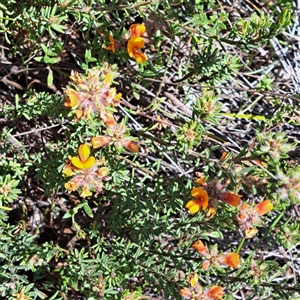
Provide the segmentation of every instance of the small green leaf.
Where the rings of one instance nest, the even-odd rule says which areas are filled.
[[[93,214],[91,209],[88,204],[89,203],[85,203],[83,207],[86,214],[91,218],[93,218]]]

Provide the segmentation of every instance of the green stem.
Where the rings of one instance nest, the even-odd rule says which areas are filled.
[[[244,236],[241,240],[239,245],[236,251],[236,253],[239,253],[245,241],[245,237]]]

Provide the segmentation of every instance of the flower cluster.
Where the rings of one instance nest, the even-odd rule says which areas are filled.
[[[205,257],[205,260],[202,265],[202,269],[205,270],[209,268],[211,266],[217,267],[221,265],[229,266],[230,267],[234,268],[238,268],[240,264],[239,254],[237,253],[231,252],[224,254],[220,254],[219,255],[218,250],[216,245],[212,247],[212,248],[209,252],[209,249],[205,246],[201,240],[197,240],[192,246],[196,251]]]
[[[145,25],[143,24],[134,24],[129,27],[130,37],[127,43],[127,51],[130,57],[134,57],[135,58],[137,62],[142,63],[147,60],[147,56],[139,50],[143,48],[144,48],[145,44],[143,39],[141,36],[145,33],[146,29]]]
[[[180,295],[187,299],[200,300],[215,300],[222,299],[225,293],[224,292],[221,286],[213,286],[209,288],[204,290],[199,284],[198,279],[198,275],[195,273],[191,273],[188,277],[189,288],[185,287],[180,290]]]
[[[95,68],[89,70],[87,75],[81,75],[76,72],[72,71],[70,78],[72,82],[65,90],[67,97],[64,105],[74,110],[75,114],[77,120],[81,118],[89,119],[92,114],[98,114],[101,119],[105,119],[108,107],[115,107],[120,103],[121,93],[117,93],[116,88],[111,87],[113,80],[116,76],[116,73],[105,63],[101,69]]]
[[[147,60],[147,56],[139,50],[145,47],[145,43],[142,37],[142,35],[145,33],[146,29],[145,25],[137,23],[130,26],[129,31],[130,36],[127,42],[127,50],[128,54],[132,59],[134,56],[135,60],[139,63],[143,63]],[[109,45],[104,48],[108,50],[109,50],[115,53],[116,49],[121,47],[121,43],[117,41],[110,35],[108,35],[110,43]]]
[[[126,128],[124,122],[122,122],[119,124],[117,123],[112,115],[108,115],[106,122],[105,122],[107,126],[106,135],[99,136],[91,138],[92,145],[94,149],[98,148],[112,144],[114,144],[116,148],[120,148],[124,147],[130,151],[133,152],[138,152],[139,148],[135,143],[131,141],[131,138],[126,136]]]
[[[204,210],[208,209],[206,215],[209,218],[213,217],[216,213],[217,205],[218,201],[224,202],[232,206],[237,207],[240,203],[241,196],[234,193],[226,190],[227,183],[224,184],[217,180],[213,180],[209,183],[206,182],[205,178],[202,176],[196,180],[197,185],[202,187],[196,187],[191,190],[191,195],[195,198],[187,202],[186,207],[191,214],[195,214],[200,210]]]
[[[105,63],[101,69],[96,68],[89,70],[87,75],[82,75],[72,71],[70,78],[72,82],[65,90],[67,96],[65,106],[70,108],[75,111],[76,120],[83,118],[87,119],[90,118],[92,114],[97,115],[107,129],[105,135],[92,138],[92,142],[93,148],[98,148],[106,145],[113,144],[118,148],[124,147],[130,151],[134,152],[138,152],[139,148],[136,144],[132,142],[130,137],[126,136],[126,127],[123,121],[118,125],[113,115],[113,107],[119,105],[121,97],[121,93],[117,93],[116,88],[112,87],[111,86],[116,75],[113,69],[109,67],[107,63]]]
[[[258,231],[256,227],[253,227],[260,223],[260,217],[269,212],[273,209],[273,204],[269,201],[271,200],[264,200],[258,204],[253,207],[249,207],[249,203],[244,203],[240,206],[239,211],[239,213],[237,217],[237,221],[242,231],[245,238],[252,238],[257,232]]]
[[[195,214],[201,210],[207,210],[206,215],[208,219],[212,218],[216,213],[216,209],[218,201],[222,201],[234,207],[239,207],[239,213],[237,217],[237,221],[243,233],[246,238],[251,238],[259,231],[254,227],[260,223],[260,217],[272,210],[273,206],[270,200],[263,201],[253,208],[249,208],[248,203],[241,203],[241,196],[226,190],[227,183],[223,184],[219,181],[213,180],[208,184],[203,176],[197,179],[196,183],[202,187],[196,187],[191,190],[191,194],[193,199],[188,201],[185,206],[191,214]]]
[[[64,175],[68,177],[72,176],[72,179],[65,183],[65,188],[70,192],[77,190],[81,191],[80,192],[80,196],[84,198],[92,195],[92,192],[96,192],[96,195],[102,192],[103,186],[103,182],[109,179],[108,175],[110,170],[104,166],[105,162],[103,159],[98,160],[94,157],[90,155],[90,149],[87,144],[83,144],[79,146],[78,152],[78,156],[71,157],[71,156],[68,157],[68,161],[64,167],[62,171]]]

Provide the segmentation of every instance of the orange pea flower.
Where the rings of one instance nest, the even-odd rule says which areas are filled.
[[[205,290],[201,287],[198,281],[198,275],[193,272],[189,274],[188,278],[189,288],[185,287],[181,289],[180,290],[180,295],[187,299],[191,299],[193,300],[197,299],[208,300],[215,300],[222,299],[225,293],[224,292],[221,286],[213,286]]]
[[[145,25],[143,24],[135,23],[137,24],[132,24],[129,28],[130,36],[133,37],[140,37],[145,33],[146,29]]]
[[[223,200],[228,204],[235,207],[239,207],[237,206],[239,205],[241,201],[241,197],[243,196],[235,194],[231,192],[225,192],[222,196]]]
[[[138,63],[142,63],[147,60],[147,56],[139,50],[139,49],[143,48],[145,44],[144,40],[140,37],[138,37],[134,36],[129,39],[127,45],[127,50],[130,57],[134,57]]]
[[[209,298],[210,299],[214,299],[219,300],[217,299],[222,299],[225,293],[224,292],[222,288],[223,287],[217,286],[213,286],[208,290],[207,290],[206,294]]]
[[[232,253],[230,252],[223,256],[222,260],[222,264],[223,263],[229,266],[234,268],[238,268],[240,264],[239,255],[238,253]]]
[[[208,248],[205,246],[201,240],[199,240],[195,242],[192,246],[192,248],[196,249],[195,250],[203,255],[209,254]]]
[[[193,214],[197,213],[200,209],[205,210],[207,209],[209,198],[207,193],[206,190],[205,190],[201,188],[193,188],[191,192],[191,194],[195,199],[188,201],[188,202],[185,207],[188,209],[191,214]]]
[[[273,204],[269,201],[271,200],[265,200],[255,206],[254,209],[256,213],[260,216],[261,216],[269,212],[273,209]]]
[[[72,165],[79,169],[88,169],[92,167],[94,165],[95,161],[95,157],[91,156],[89,156],[90,154],[90,150],[87,144],[83,144],[81,145],[80,145],[78,150],[79,158],[77,157],[72,157],[71,160]]]

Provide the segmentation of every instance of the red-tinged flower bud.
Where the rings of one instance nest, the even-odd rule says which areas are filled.
[[[210,261],[209,260],[205,260],[202,264],[202,267],[200,267],[204,270],[207,270],[210,266]]]
[[[192,246],[192,248],[193,248],[198,252],[203,255],[205,255],[209,253],[208,249],[207,248],[203,243],[201,240],[199,240],[195,242]]]
[[[182,297],[189,299],[192,297],[192,292],[187,288],[183,288],[179,290],[181,291],[179,292]]]
[[[210,299],[214,299],[218,300],[223,298],[224,294],[225,294],[222,288],[223,287],[217,286],[213,286],[206,292],[207,295]]]
[[[273,209],[273,204],[269,201],[271,200],[265,200],[255,206],[254,209],[257,214],[261,216],[269,212]]]
[[[132,152],[137,153],[139,150],[139,146],[131,141],[126,139],[127,140],[122,140],[122,143],[125,148]]]
[[[235,206],[233,207],[237,207],[240,204],[241,198],[243,196],[235,194],[231,192],[225,192],[222,196],[223,200],[230,205]]]
[[[107,136],[100,136],[96,137],[92,137],[91,142],[94,149],[96,149],[106,145],[110,143],[111,141],[111,137]]]

